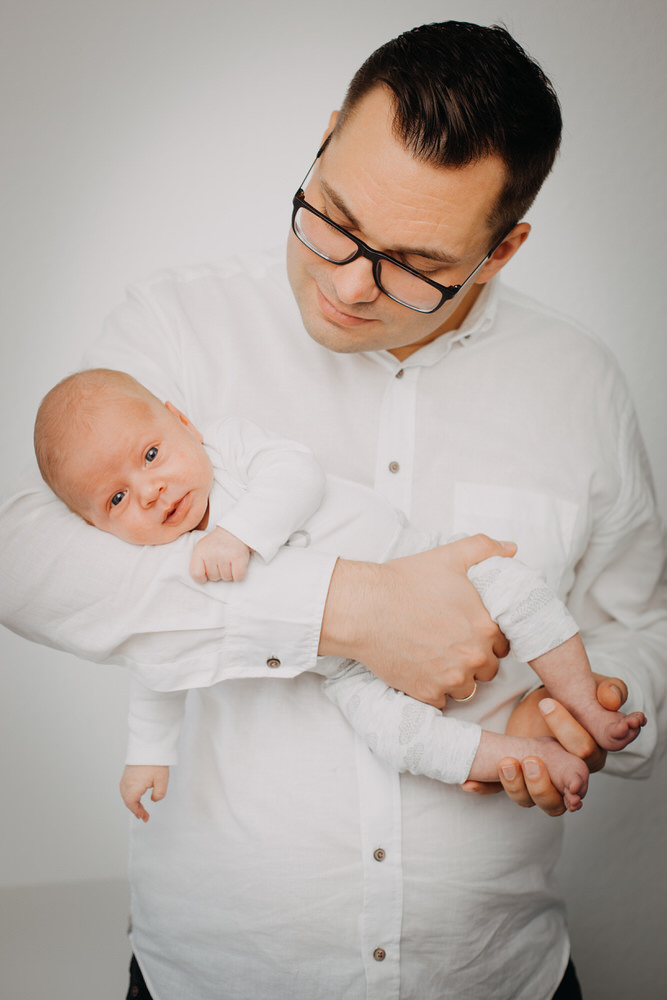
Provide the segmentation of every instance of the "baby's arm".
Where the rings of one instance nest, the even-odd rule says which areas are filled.
[[[291,534],[301,527],[320,505],[325,489],[324,472],[310,450],[298,443],[268,433],[249,421],[238,418],[223,421],[208,430],[207,434],[216,473],[241,492],[234,506],[219,516],[212,499],[209,514],[215,518],[213,529],[195,545],[189,572],[198,583],[209,581],[242,581],[245,577],[251,553],[255,550],[267,562],[273,558],[280,546],[287,542]]]
[[[223,475],[240,487],[240,494],[234,506],[214,522],[243,542],[268,563],[292,534],[302,526],[321,504],[326,484],[324,471],[312,452],[306,446],[265,431],[250,421],[241,418],[225,420],[209,430],[215,467],[219,460]]]
[[[186,691],[173,691],[161,692],[148,689],[135,676],[131,676],[130,691],[127,761],[120,785],[121,795],[128,809],[146,823],[150,815],[141,803],[141,799],[145,792],[152,788],[152,801],[157,802],[166,795],[169,776],[169,765],[177,763],[177,745],[180,734],[185,704]]]
[[[635,739],[647,718],[640,712],[627,714],[606,710],[597,699],[596,686],[585,650],[576,624],[563,604],[546,585],[540,575],[517,560],[495,557],[471,567],[468,574],[492,617],[498,624],[510,643],[513,654],[518,660],[529,663],[549,690],[549,694],[564,705],[604,750],[619,750]]]
[[[553,739],[528,739],[483,731],[479,725],[448,716],[432,706],[415,700],[391,688],[355,661],[346,661],[334,671],[329,671],[323,686],[325,692],[372,751],[398,771],[423,775],[446,783],[459,784],[470,778],[486,782],[498,780],[499,763],[505,757],[537,756],[547,764],[552,780],[564,796],[566,806],[571,812],[579,809],[587,788],[588,770],[583,761],[567,752]],[[327,661],[321,661],[320,669],[325,672]]]

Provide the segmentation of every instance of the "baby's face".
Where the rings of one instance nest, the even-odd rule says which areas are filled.
[[[212,466],[199,434],[190,422],[172,406],[128,396],[117,397],[102,404],[90,430],[74,434],[64,466],[62,480],[71,505],[91,524],[130,543],[156,545],[166,543],[193,529],[205,526],[208,510],[208,498],[213,480]]]

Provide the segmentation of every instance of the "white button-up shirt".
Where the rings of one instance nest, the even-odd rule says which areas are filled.
[[[133,827],[131,864],[133,945],[155,1000],[409,1000],[548,1000],[563,974],[569,949],[562,905],[550,884],[563,826],[534,810],[520,810],[501,795],[481,799],[428,779],[394,773],[356,739],[311,672],[333,558],[310,552],[282,550],[268,567],[252,566],[244,584],[195,584],[186,574],[191,538],[157,548],[133,548],[86,526],[58,505],[33,478],[6,503],[0,520],[3,566],[2,620],[24,635],[100,660],[144,665],[184,662],[206,673],[213,661],[220,683],[189,695],[180,766],[174,769],[167,798],[144,825]],[[594,669],[625,678],[631,690],[628,708],[645,710],[650,721],[637,741],[606,765],[612,772],[647,774],[665,701],[666,613],[656,596],[664,543],[635,419],[623,380],[605,349],[562,319],[492,282],[460,330],[430,343],[401,364],[388,352],[335,355],[305,334],[279,257],[228,266],[167,272],[133,288],[86,363],[123,368],[183,409],[198,426],[227,414],[241,415],[309,445],[329,471],[374,487],[421,527],[447,534],[481,531],[518,541],[522,561],[540,568],[580,624]],[[508,661],[471,703],[453,709],[459,716],[501,730],[517,700],[534,681],[530,669]]]

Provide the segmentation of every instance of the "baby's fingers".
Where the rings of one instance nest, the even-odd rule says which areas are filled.
[[[153,778],[153,788],[151,797],[154,802],[159,801],[165,797],[167,791],[169,774],[169,770],[167,766],[156,768]]]
[[[198,583],[204,583],[208,580],[205,561],[195,550],[192,557],[190,565],[190,576]]]
[[[144,822],[148,822],[149,814],[143,806],[141,802],[141,797],[146,789],[137,787],[129,788],[121,784],[121,795],[126,806],[136,817]]]
[[[236,582],[240,582],[245,578],[249,560],[249,553],[246,551],[235,557],[231,560],[230,567],[230,579]]]
[[[139,799],[134,805],[127,804],[131,812],[139,819],[144,822],[148,822],[149,818],[149,814],[142,804]]]

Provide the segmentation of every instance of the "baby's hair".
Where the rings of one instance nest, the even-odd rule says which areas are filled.
[[[138,381],[125,372],[109,369],[97,368],[80,371],[67,377],[53,387],[42,400],[36,418],[34,432],[34,448],[40,472],[44,480],[58,497],[71,507],[71,502],[59,475],[62,471],[63,460],[67,453],[70,434],[91,430],[102,403],[114,398],[131,396],[155,403],[156,397]]]

